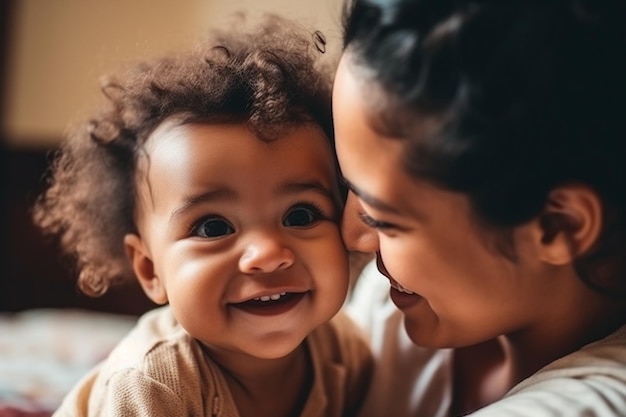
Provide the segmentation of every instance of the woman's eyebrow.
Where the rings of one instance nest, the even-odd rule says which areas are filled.
[[[363,190],[359,188],[344,177],[343,176],[343,181],[350,191],[354,193],[360,199],[365,203],[375,209],[381,211],[397,214],[399,213],[397,209],[393,206],[369,194]]]

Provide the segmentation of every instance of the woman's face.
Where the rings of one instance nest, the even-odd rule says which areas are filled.
[[[405,315],[405,325],[412,340],[419,345],[445,347],[473,344],[521,329],[540,319],[543,306],[537,305],[538,300],[545,299],[545,291],[554,291],[548,279],[541,281],[540,265],[533,253],[531,228],[523,226],[516,228],[512,237],[518,259],[514,261],[505,258],[489,243],[494,237],[481,230],[474,219],[468,198],[463,194],[446,191],[410,176],[403,167],[402,160],[404,141],[381,136],[370,127],[364,103],[372,99],[351,63],[344,57],[339,67],[335,82],[333,103],[336,135],[336,147],[342,172],[351,190],[344,214],[343,237],[349,250],[364,252],[377,252],[379,269],[391,282],[391,298]]]

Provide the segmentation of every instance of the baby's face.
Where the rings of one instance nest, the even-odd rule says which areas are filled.
[[[336,175],[330,146],[321,129],[313,126],[301,126],[274,142],[266,143],[260,140],[243,125],[198,123],[177,125],[169,123],[153,133],[147,144],[147,157],[141,164],[138,179],[138,222],[141,238],[126,241],[138,276],[147,294],[158,303],[169,302],[176,318],[190,334],[218,353],[237,352],[264,358],[281,357],[293,351],[314,328],[331,318],[342,305],[348,286],[348,264],[338,225],[339,213]]]

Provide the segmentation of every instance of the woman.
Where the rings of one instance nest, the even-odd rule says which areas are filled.
[[[422,354],[420,386],[441,404],[437,410],[429,399],[415,402],[414,415],[539,416],[626,416],[626,265],[623,254],[626,249],[626,9],[623,1],[528,1],[356,0],[352,6],[345,26],[345,47],[335,80],[334,101],[336,147],[343,174],[351,191],[344,219],[344,238],[352,251],[377,253],[377,267],[391,284],[390,297],[403,314],[405,331]],[[390,405],[399,400],[388,395]]]

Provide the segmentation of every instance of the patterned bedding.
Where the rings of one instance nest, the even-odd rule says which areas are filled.
[[[88,370],[105,357],[117,342],[127,333],[137,320],[135,316],[127,316],[83,310],[40,309],[14,313],[0,313],[0,417],[46,417],[51,415],[68,391]]]

